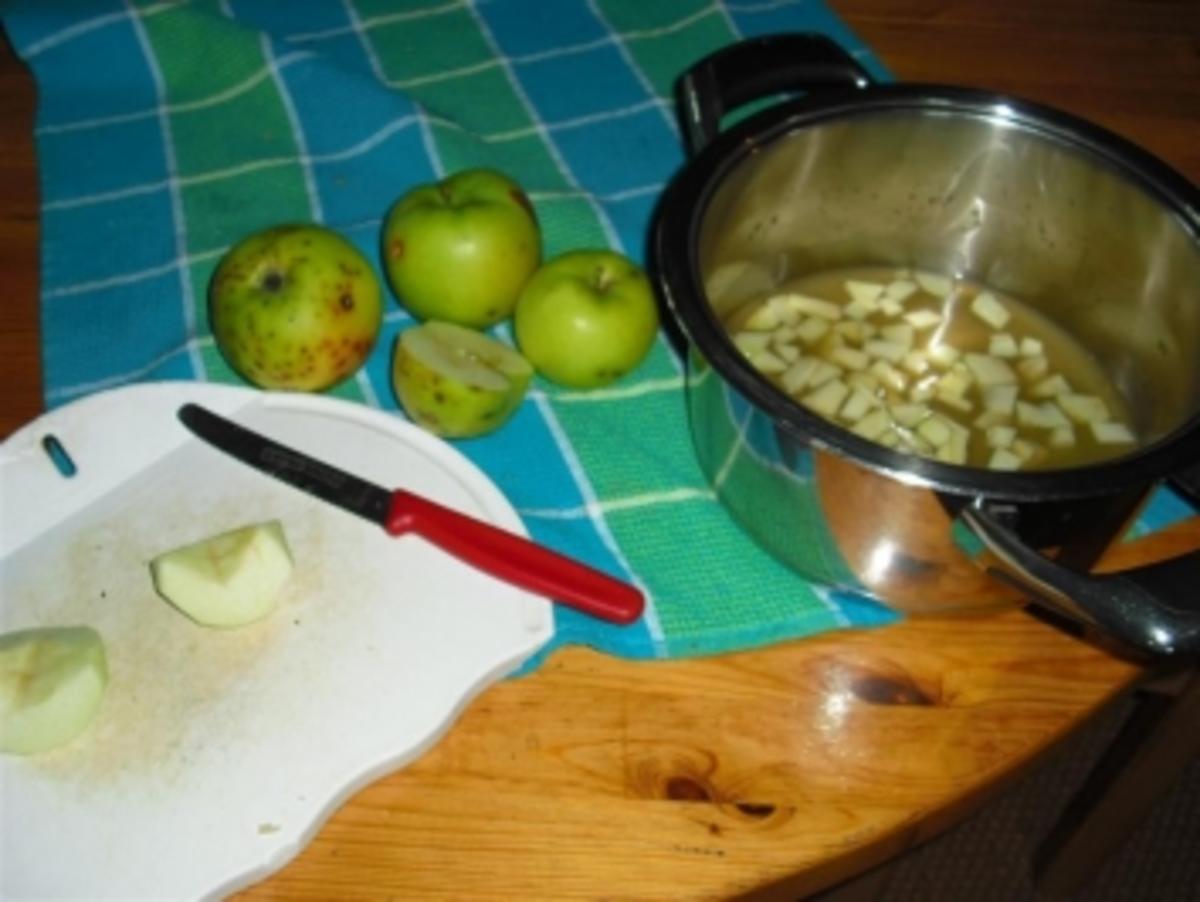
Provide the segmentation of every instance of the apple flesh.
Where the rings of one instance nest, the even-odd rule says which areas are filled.
[[[98,710],[108,682],[107,660],[103,640],[91,627],[75,626],[26,629],[0,636],[0,752],[29,756],[51,750],[67,743],[83,732],[93,720]]]
[[[250,382],[262,388],[301,391],[321,391],[345,379],[361,367],[374,346],[382,324],[382,295],[380,283],[370,263],[357,249],[335,232],[315,224],[275,226],[247,237],[230,249],[219,263],[210,282],[209,301],[210,325],[217,345],[233,369]]]
[[[543,265],[525,285],[515,311],[514,328],[518,346],[539,373],[554,382],[573,388],[588,389],[610,384],[634,369],[647,354],[657,335],[660,316],[649,279],[638,266],[618,253],[606,250],[568,252]]]
[[[492,431],[508,420],[521,403],[533,376],[533,368],[521,355],[503,343],[479,332],[450,323],[432,321],[404,330],[398,339],[393,360],[393,388],[402,407],[415,422],[437,435],[452,438],[474,437]]]
[[[150,567],[155,588],[161,596],[198,624],[211,627],[234,628],[262,619],[276,607],[281,590],[290,577],[294,565],[280,521],[273,520],[236,529],[163,553],[152,560]]]
[[[437,183],[418,186],[399,198],[387,215],[383,232],[383,257],[386,276],[400,301],[417,319],[446,321],[483,330],[510,316],[522,286],[541,260],[540,230],[531,204],[521,187],[501,173],[483,168],[462,171]]]

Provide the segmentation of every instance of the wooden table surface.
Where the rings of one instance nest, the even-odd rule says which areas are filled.
[[[328,821],[313,843],[276,876],[244,893],[247,898],[451,897],[456,898],[726,898],[766,887],[793,898],[831,885],[931,836],[960,819],[1131,684],[1136,668],[1017,611],[982,618],[913,620],[873,631],[839,633],[758,651],[690,661],[633,664],[576,648],[556,653],[537,674],[496,685],[473,703],[443,741],[418,762],[358,793]],[[1119,131],[1200,182],[1200,5],[1191,0],[1152,3],[1109,0],[832,0],[831,4],[901,79],[980,85],[1050,103]],[[41,412],[37,333],[37,188],[31,133],[34,84],[7,49],[0,65],[0,436]],[[1124,565],[1200,545],[1200,524],[1188,524],[1110,556],[1107,566]]]

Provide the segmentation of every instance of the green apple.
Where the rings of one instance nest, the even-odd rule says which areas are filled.
[[[387,278],[400,301],[416,318],[440,320],[483,329],[510,316],[523,284],[538,266],[541,254],[540,230],[531,204],[522,188],[500,172],[483,168],[462,171],[437,183],[418,186],[402,196],[389,211],[384,224],[382,254]]]
[[[379,280],[367,259],[351,244],[332,230],[311,223],[275,226],[247,237],[230,249],[217,266],[210,283],[209,298],[210,325],[219,348],[233,369],[250,382],[262,388],[301,391],[321,391],[350,376],[364,363],[376,342],[382,323],[382,294]]]
[[[605,249],[568,252],[543,265],[524,286],[515,312],[514,327],[518,347],[541,375],[563,386],[586,389],[606,385],[624,376],[642,361],[655,340],[659,324],[658,307],[648,278],[636,264],[619,254]]]
[[[27,628],[0,636],[0,751],[11,754],[30,755],[50,750],[64,744],[83,732],[95,717],[108,682],[107,656],[101,636],[89,626]]]
[[[393,360],[393,388],[403,408],[414,421],[435,434],[451,438],[473,437],[492,431],[504,423],[518,408],[532,379],[533,369],[521,355],[503,343],[474,330],[446,322],[430,321],[404,330],[398,339]]]
[[[160,554],[152,560],[150,566],[153,582],[159,594],[199,625],[232,629],[261,619],[276,607],[282,589],[292,573],[293,563],[281,524],[278,519],[234,529]]]

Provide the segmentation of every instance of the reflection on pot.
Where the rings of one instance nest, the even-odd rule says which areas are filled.
[[[819,583],[865,594],[906,613],[956,613],[1022,602],[1026,593],[986,573],[986,550],[958,521],[958,512],[969,500],[879,474],[780,425],[743,397],[694,351],[688,357],[688,402],[694,442],[701,467],[734,519],[762,546],[794,570]],[[1088,567],[1138,511],[1145,492],[1137,490],[1091,499],[992,506],[1025,541],[1075,567]],[[1072,535],[1070,548],[1058,548],[1058,537]]]

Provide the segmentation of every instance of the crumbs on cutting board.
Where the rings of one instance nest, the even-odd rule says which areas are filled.
[[[268,669],[275,645],[295,624],[303,601],[321,594],[322,568],[297,567],[276,612],[261,621],[237,629],[223,630],[200,627],[156,594],[147,562],[181,538],[203,537],[197,521],[213,532],[245,522],[246,512],[263,508],[243,496],[188,522],[188,510],[160,504],[152,516],[138,504],[49,541],[23,558],[5,583],[5,608],[44,624],[88,624],[102,633],[108,655],[110,682],[98,715],[87,731],[71,744],[29,761],[42,773],[77,783],[86,790],[109,788],[128,779],[168,784],[180,778],[198,752],[209,755],[224,751],[201,747],[209,738],[233,746],[238,719],[229,715],[242,704],[254,705],[253,683]],[[294,528],[285,521],[289,541],[296,540],[306,559],[320,560],[321,530],[318,520],[309,519]]]

